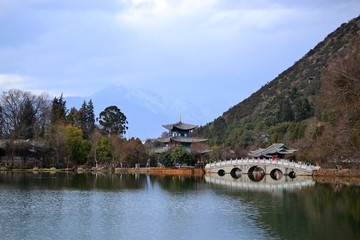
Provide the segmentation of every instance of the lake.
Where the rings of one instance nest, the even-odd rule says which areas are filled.
[[[260,182],[254,182],[245,174],[236,179],[226,175],[222,177],[214,175],[200,177],[188,176],[159,176],[139,174],[83,173],[64,173],[0,172],[0,239],[7,239],[180,239],[360,239],[360,185],[349,185],[336,178],[333,183],[325,184],[316,183],[310,178],[298,177],[294,179],[284,177],[277,181],[267,176]]]

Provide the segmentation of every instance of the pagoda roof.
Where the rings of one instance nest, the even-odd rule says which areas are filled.
[[[197,125],[183,123],[181,120],[177,123],[173,124],[169,124],[163,125],[163,127],[171,131],[172,130],[176,129],[185,130],[190,130],[194,129],[198,127]]]
[[[249,153],[250,156],[255,157],[264,157],[269,158],[273,156],[271,155],[279,154],[283,155],[287,154],[291,154],[298,150],[290,148],[289,147],[282,143],[276,143],[274,144],[273,144],[267,148],[266,149],[260,148]]]
[[[184,137],[172,137],[171,140],[178,142],[190,143],[197,142],[203,142],[207,140],[207,139],[200,138]]]
[[[167,143],[171,141],[187,143],[202,142],[206,141],[207,139],[200,138],[184,137],[169,137],[165,138],[158,139],[156,140],[163,143]]]

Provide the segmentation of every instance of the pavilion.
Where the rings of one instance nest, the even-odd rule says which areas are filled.
[[[206,141],[208,139],[192,137],[192,131],[198,127],[197,125],[183,123],[181,119],[181,117],[178,123],[164,125],[162,126],[168,130],[168,136],[164,138],[157,139],[163,146],[159,148],[155,149],[155,153],[161,153],[173,148],[177,147],[178,145],[182,145],[186,150],[191,151],[191,149],[194,143],[201,143]]]
[[[284,158],[285,155],[295,153],[293,152],[298,151],[289,147],[282,143],[275,143],[265,149],[261,148],[250,152],[249,155],[254,158],[279,158]]]

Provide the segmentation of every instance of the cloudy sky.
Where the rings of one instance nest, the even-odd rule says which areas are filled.
[[[360,0],[354,0],[209,0],[0,0],[0,92],[14,88],[29,91],[35,94],[46,92],[50,97],[63,95],[88,98],[108,89],[123,89],[117,93],[130,95],[154,114],[159,116],[159,121],[148,122],[145,128],[140,121],[129,121],[129,126],[133,136],[144,138],[161,135],[161,124],[178,121],[180,114],[184,122],[202,125],[212,121],[228,109],[250,95],[289,67],[339,26],[360,14]],[[132,119],[147,119],[140,111],[134,113],[129,111]],[[125,110],[127,106],[117,106]]]

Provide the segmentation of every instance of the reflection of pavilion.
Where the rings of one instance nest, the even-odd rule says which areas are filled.
[[[307,187],[312,187],[315,183],[311,177],[303,176],[295,178],[297,179],[292,179],[286,176],[284,176],[278,180],[274,180],[270,175],[266,175],[260,182],[255,182],[249,178],[247,174],[243,174],[238,178],[234,178],[229,174],[225,174],[224,176],[220,176],[216,174],[208,174],[204,176],[207,183],[214,184],[224,186],[236,189],[241,189],[246,190],[257,191],[280,192],[284,190],[290,190],[290,191]]]

